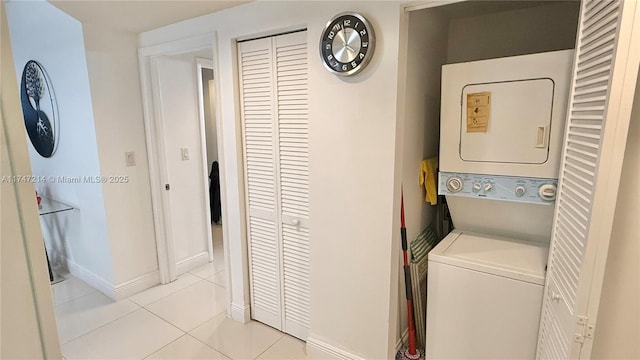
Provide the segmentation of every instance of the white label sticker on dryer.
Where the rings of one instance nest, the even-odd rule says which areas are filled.
[[[478,93],[473,93],[467,94],[466,123],[467,132],[481,132],[486,133],[489,125],[491,109],[491,92],[480,92]]]

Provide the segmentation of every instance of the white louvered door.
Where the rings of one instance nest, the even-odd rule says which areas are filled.
[[[281,212],[283,295],[284,331],[302,339],[307,339],[309,324],[310,283],[309,274],[310,250],[308,225],[309,215],[308,156],[308,77],[306,31],[279,36],[274,38],[275,49],[278,116],[279,172]]]
[[[589,358],[594,334],[608,246],[611,233],[623,156],[640,55],[638,29],[633,29],[632,24],[640,20],[636,1],[583,1],[576,47],[573,78],[556,206],[538,343],[537,359],[562,359]]]
[[[302,339],[306,339],[309,326],[309,284],[308,169],[307,58],[306,31],[238,43],[241,92],[241,106],[243,130],[251,288],[251,309],[253,318]]]
[[[281,329],[281,279],[278,222],[277,182],[276,171],[277,151],[275,137],[275,106],[273,86],[274,78],[271,38],[239,43],[239,62],[242,106],[241,110],[242,116],[247,206],[247,217],[251,288],[251,310],[253,318],[273,327]]]

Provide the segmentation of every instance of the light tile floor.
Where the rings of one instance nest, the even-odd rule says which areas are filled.
[[[221,241],[214,244],[214,261],[179,277],[175,282],[151,288],[124,300],[115,302],[78,279],[71,277],[53,286],[53,295],[57,322],[63,356],[66,360],[81,359],[231,359],[235,360],[256,359],[308,359],[303,342],[258,322],[242,324],[226,317],[226,279]],[[214,226],[214,239],[222,239],[215,233],[221,231]]]

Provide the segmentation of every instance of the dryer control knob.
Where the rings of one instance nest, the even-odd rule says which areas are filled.
[[[448,178],[446,184],[448,191],[454,193],[461,191],[463,188],[463,180],[456,176]]]
[[[481,190],[481,184],[479,183],[474,183],[473,185],[473,189],[476,193],[477,192]]]
[[[493,189],[493,184],[489,182],[488,182],[484,184],[484,188],[485,192],[487,192]]]
[[[555,184],[543,184],[539,189],[538,194],[540,198],[546,201],[552,201],[556,199],[556,197],[557,189]]]
[[[526,191],[526,188],[524,186],[520,185],[515,188],[515,194],[517,197],[521,197],[525,195]]]

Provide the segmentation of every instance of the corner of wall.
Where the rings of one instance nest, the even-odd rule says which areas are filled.
[[[108,231],[105,216],[103,187],[101,183],[92,183],[85,180],[99,175],[99,162],[94,124],[94,113],[89,83],[86,56],[81,22],[46,1],[14,2],[6,3],[11,38],[13,45],[13,55],[17,78],[21,73],[21,66],[30,59],[36,59],[45,67],[54,89],[60,123],[57,133],[59,137],[56,152],[49,158],[42,158],[30,147],[31,168],[30,174],[71,180],[40,183],[39,193],[81,209],[79,226],[82,238],[80,242],[68,241],[67,246],[69,257],[104,280],[112,281],[113,275],[108,238]],[[33,32],[33,23],[38,23],[39,31]]]
[[[115,287],[112,283],[106,280],[92,271],[68,258],[67,258],[66,262],[70,273],[75,277],[83,281],[94,288],[98,290],[110,298],[116,300],[116,296]]]
[[[127,289],[140,278],[158,269],[151,199],[150,178],[144,126],[137,42],[137,34],[94,24],[82,24],[89,86],[92,100],[99,175],[108,181],[102,185],[104,202],[105,226],[108,232],[107,244],[110,250],[114,284],[122,289]],[[129,165],[125,160],[128,152],[134,153],[135,165]],[[123,290],[125,294],[131,290]]]
[[[115,286],[114,289],[114,296],[115,300],[120,300],[125,299],[142,291],[152,287],[160,283],[160,272],[157,270],[141,276],[132,280],[130,280]]]
[[[306,344],[307,353],[314,359],[329,359],[352,360],[364,360],[364,358],[358,356],[338,347],[331,345],[328,343],[315,337],[312,333],[307,339]]]
[[[250,306],[247,304],[239,304],[232,301],[231,308],[231,318],[234,320],[245,324],[251,321],[250,312]]]

